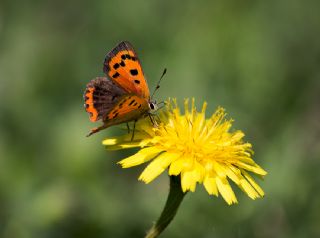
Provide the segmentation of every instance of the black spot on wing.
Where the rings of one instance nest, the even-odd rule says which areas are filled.
[[[116,78],[120,76],[121,75],[117,72],[111,76],[113,77],[111,78]]]
[[[121,57],[122,60],[131,59],[132,59],[132,56],[129,54],[122,54]]]
[[[134,50],[132,46],[129,42],[125,41],[124,41],[122,42],[121,42],[114,48],[109,52],[107,54],[104,61],[104,65],[103,70],[107,75],[110,70],[111,65],[110,67],[109,64],[112,58],[114,58],[120,51],[124,51],[129,52],[129,51],[133,53],[133,55],[136,55]],[[129,54],[124,54],[123,58],[125,58],[130,59],[134,61],[138,59],[137,58],[133,56],[127,55]]]
[[[134,80],[134,81],[136,84],[140,84],[140,80],[136,80],[138,79]]]
[[[120,66],[125,67],[125,63],[126,62],[122,61],[120,62]]]
[[[135,101],[134,98],[129,104],[130,107]]]
[[[115,63],[113,66],[113,67],[115,70],[119,68],[120,67],[119,63]]]
[[[138,70],[136,69],[131,69],[130,72],[131,75],[134,76],[138,75]]]

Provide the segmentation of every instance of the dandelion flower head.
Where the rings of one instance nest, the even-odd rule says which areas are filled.
[[[104,140],[103,143],[108,149],[120,149],[136,147],[142,148],[137,153],[118,162],[123,168],[127,168],[145,163],[150,162],[138,178],[148,184],[167,169],[169,175],[181,176],[181,187],[184,192],[191,191],[195,191],[197,184],[203,184],[207,192],[211,195],[221,195],[228,204],[237,203],[237,199],[229,181],[233,182],[252,199],[264,196],[264,192],[249,173],[262,177],[268,173],[252,160],[253,153],[251,144],[243,141],[244,133],[239,130],[233,131],[231,128],[233,120],[226,118],[226,114],[224,109],[219,107],[210,117],[206,118],[206,112],[207,102],[203,103],[202,110],[197,112],[193,98],[190,106],[188,98],[184,102],[184,113],[181,112],[175,99],[167,101],[166,109],[159,112],[160,122],[155,128],[150,122],[149,118],[139,120],[137,124],[133,142],[130,134]]]

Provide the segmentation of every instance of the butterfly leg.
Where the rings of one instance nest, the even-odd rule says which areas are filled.
[[[160,124],[161,120],[158,114],[155,115],[155,116],[158,122],[159,122]]]
[[[87,137],[91,136],[91,135],[96,133],[99,132],[99,131],[104,129],[108,127],[105,123],[103,126],[102,124],[102,126],[91,129],[90,133],[86,135],[88,136]]]
[[[132,142],[134,138],[135,128],[137,120],[134,121],[133,131],[131,139]]]
[[[130,132],[130,128],[128,123],[126,123],[128,132],[129,135]]]
[[[150,120],[154,127],[158,127],[158,125],[156,121],[154,119],[152,114],[150,112],[148,115],[150,119]]]

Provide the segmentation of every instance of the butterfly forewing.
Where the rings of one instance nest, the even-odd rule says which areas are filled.
[[[149,99],[149,91],[147,83],[143,73],[141,65],[136,53],[130,43],[125,41],[120,43],[111,51],[107,55],[105,59],[104,66],[104,71],[110,78],[113,81],[124,89],[128,93],[135,94],[146,99]]]

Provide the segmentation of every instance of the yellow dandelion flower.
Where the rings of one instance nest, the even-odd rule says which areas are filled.
[[[226,119],[226,114],[224,109],[219,107],[213,115],[207,119],[205,114],[207,105],[206,101],[200,112],[196,111],[193,98],[190,110],[189,105],[189,99],[184,100],[184,113],[182,113],[177,105],[176,100],[168,100],[166,109],[159,113],[160,121],[161,121],[157,127],[152,126],[148,118],[139,121],[136,126],[134,139],[132,142],[129,134],[119,137],[104,140],[103,143],[108,149],[119,149],[137,147],[142,147],[137,153],[119,162],[123,168],[127,168],[151,161],[141,174],[139,180],[149,183],[167,169],[170,176],[176,176],[180,175],[182,192],[195,191],[197,183],[203,184],[206,190],[209,194],[218,196],[220,194],[229,205],[237,202],[237,199],[229,182],[231,180],[252,199],[264,196],[264,192],[254,180],[249,173],[255,174],[261,177],[268,173],[252,160],[253,153],[251,144],[243,141],[244,134],[241,130],[231,131],[232,119]]]

